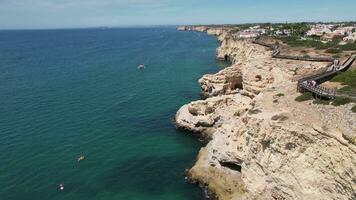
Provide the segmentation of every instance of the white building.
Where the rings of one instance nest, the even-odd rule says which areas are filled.
[[[280,35],[278,36],[284,35],[289,36],[291,33],[291,31],[287,29],[282,29],[284,30],[277,30],[275,31],[275,35]]]
[[[237,38],[255,38],[260,36],[261,34],[260,32],[253,30],[243,30],[245,31],[240,31],[237,36],[239,37]]]
[[[356,32],[353,33],[343,38],[343,41],[348,42],[355,42],[356,40]]]
[[[243,30],[237,33],[237,37],[240,38],[255,38],[261,36],[259,35],[263,35],[267,33],[267,30],[263,28],[261,28],[258,24],[257,26],[249,27],[249,29]]]
[[[306,34],[308,36],[321,36],[325,34],[331,33],[332,32],[331,29],[330,29],[327,27],[314,27],[310,29]]]

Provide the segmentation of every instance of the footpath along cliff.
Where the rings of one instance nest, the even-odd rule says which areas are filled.
[[[356,116],[351,111],[352,104],[336,107],[329,105],[312,104],[311,101],[297,102],[293,99],[299,96],[296,86],[297,78],[325,68],[325,63],[304,61],[283,60],[271,58],[271,51],[265,47],[255,44],[248,40],[235,40],[225,28],[189,27],[181,27],[180,30],[188,30],[203,31],[217,36],[221,44],[217,51],[217,58],[230,60],[232,65],[215,74],[204,75],[199,81],[202,89],[201,93],[206,99],[192,102],[180,108],[176,115],[176,123],[177,127],[187,130],[203,138],[207,145],[200,150],[196,163],[187,173],[188,180],[203,186],[209,191],[210,197],[223,200],[230,199],[279,199],[325,200],[330,199],[337,200],[356,199],[356,158]]]

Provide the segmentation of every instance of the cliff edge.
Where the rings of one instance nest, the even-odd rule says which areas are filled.
[[[221,59],[227,59],[233,64],[215,74],[205,75],[199,80],[202,90],[202,95],[207,99],[192,102],[180,108],[176,115],[176,121],[177,127],[191,131],[206,139],[207,143],[200,151],[195,164],[188,172],[187,176],[190,180],[208,188],[212,195],[219,199],[276,199],[280,200],[299,199],[306,200],[345,199],[356,199],[356,185],[355,181],[356,159],[356,115],[350,111],[352,104],[336,107],[329,105],[312,104],[311,101],[298,102],[294,100],[298,95],[295,79],[304,75],[312,73],[325,67],[325,63],[273,59],[269,50],[248,40],[237,40],[230,36],[228,31],[220,29],[209,33],[217,35],[221,44],[217,51],[217,57]],[[204,28],[198,31],[209,31]]]

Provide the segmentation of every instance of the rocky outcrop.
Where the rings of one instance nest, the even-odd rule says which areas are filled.
[[[227,33],[222,33],[219,37],[221,44],[217,51],[217,56],[221,58],[228,55],[233,65],[215,74],[203,76],[199,81],[202,88],[202,93],[207,99],[193,102],[182,107],[176,114],[176,122],[178,127],[194,132],[207,140],[207,145],[200,150],[196,163],[188,172],[188,178],[207,187],[219,199],[318,199],[355,199],[356,186],[355,182],[356,160],[356,149],[354,140],[356,132],[356,115],[349,110],[354,105],[347,105],[338,107],[313,104],[309,102],[299,103],[294,100],[297,95],[295,80],[304,75],[322,69],[325,64],[302,61],[295,61],[272,59],[271,53],[267,48],[242,40],[238,41],[230,38]]]
[[[209,28],[208,26],[179,26],[178,25],[177,30],[184,31],[192,31],[203,32],[207,32]]]
[[[242,83],[242,76],[240,71],[239,68],[235,68],[231,67],[225,69],[214,75],[204,75],[199,81],[200,86],[201,84],[201,96],[205,98],[215,96],[226,94],[233,94],[237,93],[243,88]]]
[[[225,31],[225,29],[220,27],[215,27],[217,28],[210,28],[207,30],[207,34],[209,35],[218,36],[224,33]]]

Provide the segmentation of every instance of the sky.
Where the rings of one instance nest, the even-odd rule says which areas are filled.
[[[167,25],[204,24],[230,24],[260,22],[297,22],[306,21],[310,22],[327,21],[356,21],[356,0],[0,0],[0,29],[74,28],[109,26],[107,27],[126,26]]]

